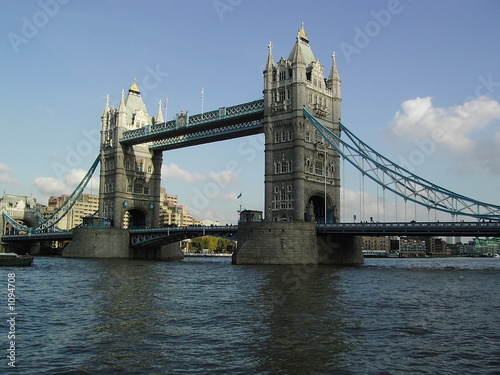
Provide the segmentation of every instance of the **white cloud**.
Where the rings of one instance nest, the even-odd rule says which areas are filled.
[[[173,162],[172,164],[168,165],[162,165],[162,178],[169,179],[177,179],[188,183],[195,182],[212,181],[216,182],[219,186],[225,186],[229,183],[238,182],[237,176],[233,172],[229,170],[225,170],[218,172],[214,172],[212,171],[207,174],[192,173],[181,168]]]
[[[52,195],[60,195],[68,193],[68,188],[63,181],[52,177],[36,177],[34,180],[34,184],[43,194]]]
[[[239,194],[235,192],[231,191],[223,195],[222,198],[225,200],[236,201],[238,200],[238,196]]]
[[[500,155],[500,130],[495,122],[500,120],[500,103],[490,98],[482,96],[466,102],[462,105],[442,108],[433,106],[431,97],[420,98],[420,97],[403,102],[400,110],[395,115],[391,131],[392,135],[397,137],[399,141],[412,142],[417,145],[425,145],[428,154],[438,151],[445,153],[445,156],[456,161],[462,171],[475,171],[500,173],[500,167],[497,162]],[[406,148],[409,152],[413,150]]]
[[[70,171],[63,176],[63,178],[65,182],[68,186],[75,187],[82,181],[86,174],[88,172],[82,169],[71,169]]]
[[[225,171],[215,172],[210,172],[208,176],[210,177],[208,178],[218,183],[223,186],[224,186],[229,183],[238,181],[237,177],[232,172],[228,170],[223,170]]]
[[[12,170],[5,164],[1,163],[0,164],[0,183],[12,184],[16,184],[19,182],[15,180],[15,179],[11,177],[9,172]]]
[[[173,164],[167,165],[163,164],[161,174],[162,172],[162,178],[171,179],[177,179],[186,182],[205,181],[208,179],[205,175],[193,173],[187,171],[181,168],[177,164],[171,163]]]
[[[51,177],[36,177],[33,182],[36,188],[42,193],[50,196],[54,195],[55,196],[66,194],[71,194],[83,179],[87,172],[81,169],[71,169],[65,174],[59,179]],[[99,187],[99,182],[97,177],[93,177],[87,185],[87,191],[90,186]],[[96,194],[96,190],[91,193]]]

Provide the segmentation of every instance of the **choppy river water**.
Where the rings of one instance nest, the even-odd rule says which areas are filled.
[[[93,260],[37,257],[32,268],[1,268],[4,299],[1,339],[6,354],[0,361],[0,373],[41,374],[500,374],[500,259],[486,258],[366,259],[364,266],[343,268],[327,266],[233,266],[228,258],[190,258],[172,263],[128,260]],[[9,367],[8,276],[15,272],[15,368]]]

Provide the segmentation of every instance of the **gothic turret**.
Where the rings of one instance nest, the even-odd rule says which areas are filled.
[[[110,124],[110,118],[109,114],[110,110],[109,103],[109,95],[106,95],[106,101],[102,116],[101,117],[101,144],[105,144],[109,138]]]
[[[336,54],[337,53],[333,52],[332,57],[332,66],[327,83],[328,88],[332,90],[333,97],[340,98],[341,98],[341,80],[338,71],[336,63]]]
[[[158,109],[157,114],[155,118],[155,122],[158,123],[163,123],[164,121],[162,111],[162,109],[161,104],[162,106],[162,101],[160,100],[158,104]]]

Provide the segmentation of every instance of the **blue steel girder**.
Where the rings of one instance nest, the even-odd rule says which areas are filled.
[[[326,127],[303,107],[304,116],[309,120],[325,140],[346,160],[366,176],[388,190],[407,200],[414,202],[427,208],[449,213],[453,215],[462,215],[487,220],[500,220],[500,206],[482,202],[448,190],[426,180],[405,169],[378,153],[357,137],[347,128],[341,124],[341,129],[353,144],[348,143],[339,137],[332,131]]]
[[[130,246],[135,247],[148,246],[162,244],[166,244],[180,241],[184,239],[200,237],[208,235],[218,237],[230,239],[236,239],[236,234],[238,230],[238,226],[212,226],[208,227],[204,226],[195,226],[191,227],[172,227],[160,228],[138,229],[130,229]]]
[[[73,230],[60,230],[62,231],[46,232],[29,232],[25,234],[3,235],[2,234],[1,239],[2,243],[19,243],[21,242],[26,243],[40,241],[58,241],[71,240],[73,235]]]
[[[226,125],[222,127],[201,130],[187,134],[170,137],[160,141],[155,141],[149,148],[155,151],[164,151],[201,144],[230,139],[262,133],[264,121],[263,119],[257,119],[251,121],[234,124]]]
[[[394,236],[470,236],[474,237],[478,236],[485,237],[483,236],[500,237],[500,222],[413,222],[407,223],[396,222],[378,223],[372,222],[370,223],[348,223],[318,224],[316,225],[318,235],[332,234],[339,235]]]
[[[217,110],[191,116],[188,117],[188,123],[184,126],[177,126],[175,120],[153,125],[148,125],[144,127],[124,132],[120,144],[129,145],[154,142],[150,145],[150,149],[159,150],[163,150],[188,146],[194,144],[198,144],[212,142],[221,139],[227,139],[256,134],[263,131],[263,125],[264,101],[262,99],[237,105],[230,107],[222,107]],[[218,133],[218,137],[210,137],[211,132]],[[190,139],[192,143],[184,142],[186,138]],[[202,137],[204,133],[208,137]]]
[[[82,180],[73,192],[59,208],[46,220],[43,219],[36,227],[27,227],[17,222],[13,219],[4,211],[2,212],[3,216],[9,223],[12,227],[18,231],[25,231],[31,233],[53,231],[60,231],[60,229],[56,227],[56,224],[70,211],[85,189],[88,183],[92,177],[101,158],[98,156]]]

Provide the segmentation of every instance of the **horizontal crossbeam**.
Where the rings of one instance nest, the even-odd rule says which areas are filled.
[[[124,132],[120,143],[126,145],[149,143],[152,150],[165,150],[182,147],[255,134],[263,132],[263,123],[264,103],[262,99],[229,107],[222,107],[217,110],[191,116],[186,116],[187,123],[179,124],[174,120]]]

